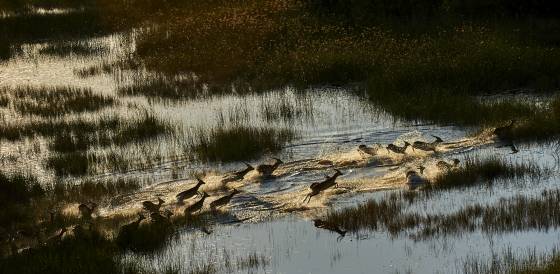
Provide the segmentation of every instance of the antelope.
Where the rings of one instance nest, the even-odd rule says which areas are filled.
[[[498,138],[507,138],[511,135],[511,131],[516,121],[517,120],[510,120],[510,122],[508,125],[500,127],[495,128],[493,132]]]
[[[247,173],[255,169],[255,168],[248,164],[249,163],[244,163],[246,166],[246,168],[242,170],[235,172],[231,174],[227,177],[222,180],[222,183],[228,183],[230,182],[242,180]]]
[[[90,206],[87,205],[82,203],[78,207],[80,213],[83,219],[91,219],[93,213],[98,204],[94,203],[91,203],[90,201]]]
[[[155,212],[151,213],[150,217],[152,222],[157,223],[170,223],[171,219],[171,217],[173,214],[174,213],[169,210],[165,210],[165,216],[163,216],[159,213]]]
[[[335,174],[329,177],[327,176],[325,180],[321,182],[311,184],[309,188],[310,188],[311,192],[304,198],[303,202],[307,201],[308,204],[309,202],[313,196],[317,195],[321,192],[333,186],[337,186],[337,183],[335,182],[337,177],[343,174],[337,169],[333,169],[336,171]]]
[[[400,147],[393,144],[389,144],[386,148],[386,149],[395,153],[401,154],[405,154],[405,152],[408,146],[411,144],[405,141],[404,143],[405,143],[404,147]]]
[[[130,239],[133,233],[137,231],[141,222],[141,221],[145,219],[145,216],[142,214],[138,214],[138,219],[128,224],[122,226],[119,231],[117,238],[117,242],[122,246],[122,245],[126,245]]]
[[[159,210],[162,204],[166,202],[160,198],[158,198],[158,204],[156,204],[150,201],[143,201],[142,204],[144,209],[150,212],[159,212]]]
[[[510,140],[506,142],[502,145],[495,147],[498,148],[509,147],[511,150],[513,152],[509,154],[515,154],[519,152],[519,151],[511,140]]]
[[[423,184],[426,182],[426,179],[422,177],[415,171],[412,170],[407,172],[406,173],[407,184],[410,186],[414,186],[418,185]]]
[[[65,227],[63,227],[58,234],[55,235],[47,239],[46,242],[47,245],[51,245],[60,243],[64,234],[65,233],[67,232],[67,228]]]
[[[444,161],[441,161],[437,162],[436,166],[440,169],[445,170],[449,170],[458,166],[460,162],[461,161],[457,159],[453,159],[452,164],[448,163]]]
[[[203,208],[204,200],[210,196],[205,192],[202,192],[202,198],[198,201],[191,205],[185,208],[184,211],[185,216],[189,215],[192,213],[199,211]]]
[[[177,203],[182,205],[184,200],[187,199],[188,199],[198,194],[198,190],[205,182],[202,180],[198,178],[196,178],[197,182],[198,183],[194,186],[186,190],[181,192],[176,195],[177,201]]]
[[[280,159],[276,158],[271,158],[275,160],[275,163],[271,165],[266,164],[262,164],[257,166],[256,169],[261,175],[266,177],[271,176],[273,172],[277,169],[279,165],[283,163]]]
[[[233,192],[216,200],[215,200],[210,203],[210,207],[211,209],[215,209],[217,207],[221,207],[226,205],[229,203],[233,196],[239,193],[240,193],[237,189],[233,189]]]
[[[378,149],[373,147],[368,147],[367,145],[361,144],[363,145],[359,145],[358,150],[361,154],[365,154],[373,156],[377,154]]]
[[[412,145],[413,150],[415,149],[419,149],[425,151],[431,151],[436,152],[436,148],[438,144],[443,143],[443,140],[439,137],[434,135],[430,135],[435,138],[436,138],[436,140],[430,143],[419,141],[415,141]]]

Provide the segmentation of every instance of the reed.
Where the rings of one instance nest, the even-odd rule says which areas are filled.
[[[221,161],[225,162],[252,159],[259,157],[265,153],[274,153],[279,151],[283,145],[291,141],[295,136],[294,132],[288,129],[260,128],[241,126],[235,126],[230,128],[218,127],[208,131],[198,130],[195,136],[198,138],[196,143],[191,144],[193,153],[196,153],[198,159],[205,161]]]

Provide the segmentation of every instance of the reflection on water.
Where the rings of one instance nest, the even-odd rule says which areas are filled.
[[[175,99],[138,96],[125,96],[116,92],[120,88],[158,77],[149,71],[118,70],[114,73],[95,73],[90,77],[80,77],[75,73],[85,68],[117,63],[121,58],[134,55],[136,31],[74,42],[96,45],[100,54],[44,54],[50,43],[23,44],[21,54],[0,65],[0,86],[67,86],[91,88],[94,92],[118,98],[118,105],[94,112],[65,116],[57,119],[71,120],[77,117],[96,121],[109,115],[133,119],[146,112],[153,113],[173,126],[175,133],[139,143],[88,149],[90,153],[103,156],[89,177],[96,179],[119,177],[134,178],[145,183],[145,188],[131,195],[118,197],[101,206],[100,215],[110,215],[120,210],[129,211],[138,209],[140,201],[159,195],[169,202],[163,207],[173,207],[174,195],[192,183],[193,175],[206,171],[205,178],[209,184],[203,188],[217,196],[227,193],[219,183],[222,173],[245,167],[242,163],[202,163],[194,161],[189,145],[207,130],[229,124],[294,130],[299,138],[284,146],[279,155],[268,155],[250,162],[255,165],[275,156],[287,162],[277,172],[275,178],[262,180],[253,173],[244,181],[229,186],[241,188],[242,193],[234,197],[228,210],[240,219],[248,215],[256,223],[233,225],[216,225],[210,235],[194,231],[180,231],[164,250],[153,255],[128,254],[127,259],[139,259],[150,268],[162,270],[169,266],[178,266],[184,271],[213,263],[223,272],[248,272],[231,266],[253,254],[266,257],[268,262],[255,271],[271,273],[434,273],[451,273],[462,268],[463,260],[470,256],[488,256],[505,248],[522,249],[535,245],[543,252],[557,245],[558,231],[541,232],[535,231],[489,235],[478,231],[462,237],[452,237],[417,242],[403,235],[394,239],[382,231],[366,232],[347,236],[339,242],[330,231],[316,229],[308,218],[324,214],[322,209],[308,213],[284,215],[296,209],[285,207],[289,202],[299,207],[310,183],[322,180],[325,175],[332,175],[332,167],[342,168],[344,175],[340,177],[341,188],[330,199],[316,200],[307,207],[323,207],[328,202],[335,208],[351,206],[370,198],[380,198],[381,193],[368,193],[375,190],[401,188],[404,184],[404,171],[418,163],[428,164],[428,168],[437,161],[477,154],[482,158],[496,155],[509,161],[534,162],[555,170],[557,161],[548,146],[520,147],[520,154],[510,155],[508,150],[495,148],[492,140],[478,136],[468,137],[468,130],[459,127],[403,123],[376,109],[349,87],[316,87],[301,91],[289,87],[258,94],[225,94]],[[540,182],[527,182],[523,184],[504,184],[451,191],[415,205],[407,210],[423,213],[449,213],[474,202],[491,204],[501,198],[519,194],[536,195],[541,191],[555,186],[557,176]],[[2,169],[30,172],[47,182],[54,180],[54,173],[43,165],[49,154],[49,138],[37,137],[14,142],[0,141]],[[380,164],[359,154],[356,149],[359,144],[387,144],[418,140],[431,141],[430,134],[440,136],[446,141],[456,141],[438,154],[404,157],[383,151],[381,155],[390,160]],[[1,110],[3,122],[27,123],[38,118],[20,116],[8,107]],[[125,159],[125,168],[115,168],[108,162],[110,157]],[[66,178],[67,182],[74,183],[81,178]],[[319,160],[328,160],[330,164],[322,164]],[[62,47],[53,51],[73,49]]]

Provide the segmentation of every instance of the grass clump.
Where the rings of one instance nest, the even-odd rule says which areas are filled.
[[[60,116],[60,115],[90,111],[95,111],[105,107],[112,106],[115,102],[112,97],[94,94],[91,89],[86,89],[70,87],[22,87],[12,90],[4,88],[0,92],[4,94],[12,94],[14,98],[13,101],[14,108],[20,113],[26,115],[36,115],[46,117]]]
[[[142,81],[129,86],[119,88],[117,92],[121,95],[132,96],[144,96],[150,98],[173,99],[194,98],[202,93],[204,88],[201,83],[197,82],[195,77],[188,77],[180,79],[168,79],[165,77],[158,77]]]
[[[95,156],[90,154],[79,152],[72,152],[70,153],[56,154],[49,157],[46,163],[46,167],[54,170],[57,176],[80,176],[88,174],[90,171],[90,165],[91,161],[95,160]]]
[[[141,184],[137,180],[121,178],[114,180],[102,180],[100,181],[86,180],[78,184],[68,184],[60,182],[55,184],[53,191],[58,200],[75,201],[100,200],[100,199],[113,196],[132,192],[141,188]]]
[[[106,54],[108,51],[108,49],[98,44],[84,43],[53,43],[39,50],[39,54],[51,55],[60,57],[77,56],[88,56]]]
[[[375,231],[386,230],[391,236],[397,236],[405,233],[415,239],[428,239],[440,236],[451,235],[461,235],[466,232],[472,232],[477,230],[487,233],[497,233],[533,230],[546,230],[560,227],[560,211],[556,205],[560,200],[560,190],[543,191],[540,196],[534,197],[518,196],[501,200],[497,203],[489,205],[474,204],[465,206],[458,211],[447,214],[422,214],[406,211],[408,203],[398,195],[389,195],[379,201],[372,200],[356,207],[339,210],[328,214],[326,220],[337,224],[350,231],[371,230]]]
[[[99,234],[92,231],[88,231],[88,236],[76,237],[70,237],[62,240],[60,244],[50,245],[34,248],[24,253],[9,257],[0,259],[0,272],[5,273],[111,273],[121,273],[121,266],[116,256],[118,251],[111,242]]]
[[[38,182],[37,179],[31,176],[20,174],[8,175],[0,172],[0,205],[3,209],[0,213],[0,228],[9,228],[13,225],[20,222],[24,222],[30,218],[31,214],[27,209],[31,201],[41,198],[45,195],[45,191]]]
[[[200,160],[211,161],[222,161],[226,162],[252,159],[260,156],[264,153],[274,153],[279,151],[285,143],[290,142],[295,136],[294,132],[287,129],[259,128],[240,126],[236,126],[231,128],[226,128],[220,127],[212,129],[208,132],[200,130],[196,136],[198,136],[198,143],[192,145],[194,152]]]
[[[517,179],[529,175],[535,178],[537,178],[544,174],[543,170],[534,164],[528,163],[517,163],[513,164],[507,163],[500,159],[495,157],[491,157],[486,159],[472,158],[466,158],[459,168],[450,170],[440,174],[434,179],[429,189],[448,189],[457,187],[477,185],[483,183],[491,183],[498,179]]]

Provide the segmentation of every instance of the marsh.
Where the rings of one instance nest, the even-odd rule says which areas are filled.
[[[486,273],[558,273],[560,135],[560,22],[558,6],[548,1],[377,1],[254,0],[244,1],[60,0],[0,1],[0,273]],[[412,173],[420,184],[409,185],[407,175]],[[312,187],[327,181],[328,185],[318,191]]]

